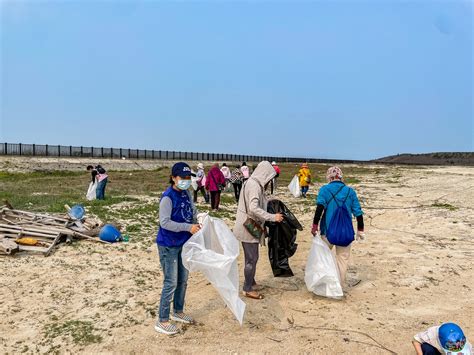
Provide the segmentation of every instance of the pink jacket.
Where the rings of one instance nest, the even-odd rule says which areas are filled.
[[[211,191],[219,191],[219,185],[225,185],[226,181],[224,176],[219,168],[214,166],[215,167],[212,167],[208,173],[205,185],[206,190]]]

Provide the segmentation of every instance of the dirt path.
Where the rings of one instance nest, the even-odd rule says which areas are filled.
[[[296,277],[280,279],[272,276],[266,248],[262,248],[256,280],[264,285],[265,301],[245,300],[247,307],[243,328],[239,325],[211,285],[199,274],[191,274],[188,286],[187,308],[199,323],[195,326],[184,328],[182,334],[171,338],[158,335],[153,328],[162,280],[156,248],[153,244],[154,233],[150,233],[146,243],[105,246],[81,242],[72,246],[62,245],[51,257],[31,256],[0,259],[0,353],[34,352],[135,353],[287,352],[331,354],[388,353],[382,346],[401,354],[412,354],[411,339],[415,333],[432,325],[446,321],[459,322],[469,337],[474,336],[474,303],[473,236],[474,168],[445,167],[441,168],[398,169],[395,177],[363,177],[356,187],[365,211],[367,241],[354,244],[349,278],[359,278],[363,281],[347,293],[345,299],[336,302],[309,294],[304,284],[304,268],[311,243],[310,226],[314,209],[309,202],[291,198],[284,187],[279,189],[278,197],[285,201],[306,228],[298,236],[299,249],[290,262]]]

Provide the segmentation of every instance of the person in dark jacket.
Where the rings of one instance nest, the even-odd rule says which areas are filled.
[[[171,186],[164,192],[160,201],[159,210],[160,227],[156,238],[162,270],[164,277],[163,285],[155,330],[161,333],[169,335],[175,334],[179,331],[176,326],[168,321],[171,320],[188,324],[193,323],[193,318],[184,312],[184,303],[187,286],[188,270],[184,267],[181,257],[182,247],[189,238],[200,230],[200,226],[196,222],[196,210],[188,190],[191,185],[191,169],[188,164],[181,162],[173,165],[170,181]],[[173,311],[170,316],[170,308],[173,300]]]

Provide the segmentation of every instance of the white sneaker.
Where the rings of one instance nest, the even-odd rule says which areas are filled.
[[[194,323],[194,319],[190,316],[184,313],[179,314],[175,313],[174,313],[170,315],[171,320],[187,324],[191,324]]]
[[[178,333],[179,331],[177,327],[173,324],[168,322],[167,324],[161,323],[162,322],[157,322],[155,326],[155,330],[160,333],[168,335],[173,335]]]

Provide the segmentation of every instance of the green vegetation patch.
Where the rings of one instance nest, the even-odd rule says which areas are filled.
[[[71,337],[74,344],[81,345],[87,345],[95,343],[99,343],[102,341],[102,337],[95,333],[99,330],[94,327],[92,321],[71,320],[67,320],[69,321],[47,324],[44,329],[44,336],[48,339],[54,339],[59,337],[63,338]]]
[[[458,209],[458,207],[452,205],[447,203],[435,203],[431,205],[433,207],[447,209],[453,211]]]

